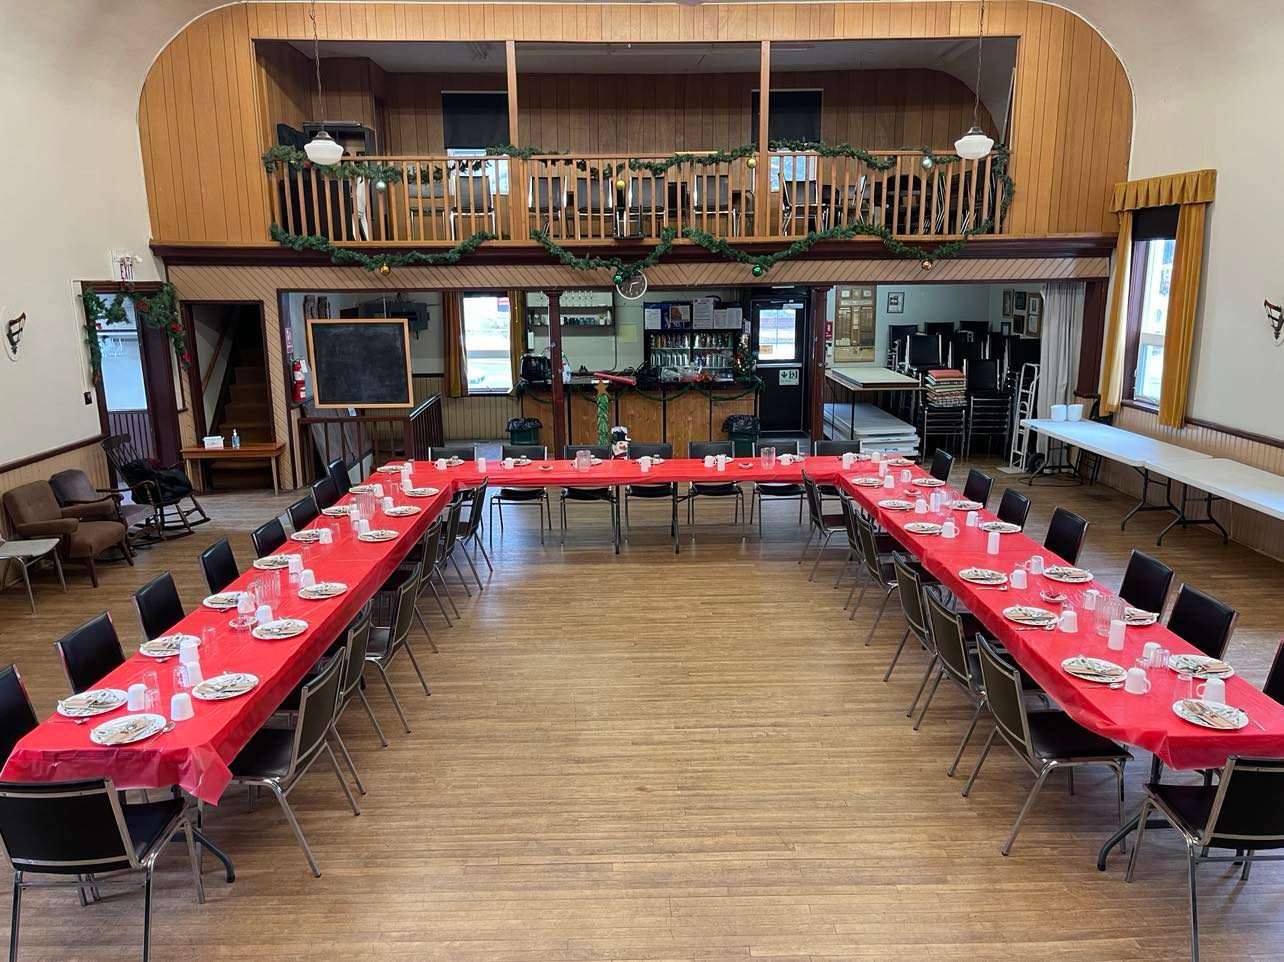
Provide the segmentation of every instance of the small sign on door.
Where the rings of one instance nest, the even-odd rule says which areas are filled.
[[[782,386],[798,386],[800,383],[800,368],[786,368],[780,370],[778,383]]]

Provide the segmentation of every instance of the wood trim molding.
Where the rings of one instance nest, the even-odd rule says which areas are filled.
[[[1231,427],[1218,423],[1195,418],[1187,417],[1186,423],[1193,426],[1215,431],[1234,437],[1275,448],[1284,449],[1284,439],[1274,438]],[[1145,410],[1157,412],[1157,408],[1146,407]]]
[[[23,458],[0,464],[0,474],[23,468],[40,461],[52,458],[92,445],[99,443],[107,436],[101,432],[95,435],[34,454]]]

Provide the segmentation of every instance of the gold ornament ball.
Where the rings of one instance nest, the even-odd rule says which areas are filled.
[[[386,264],[381,264],[378,270],[381,275],[387,276],[391,273],[391,269],[389,265],[385,263]]]
[[[921,270],[928,271],[933,267],[933,262],[927,259],[923,259],[920,263]]]
[[[754,157],[749,157],[746,161],[746,166],[750,169],[755,169],[757,165],[757,159]]]
[[[627,185],[626,181],[622,178],[618,178],[615,182],[615,188],[621,191],[625,190]]]

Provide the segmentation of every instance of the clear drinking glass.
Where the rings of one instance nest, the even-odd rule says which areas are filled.
[[[1097,602],[1095,627],[1096,633],[1105,637],[1109,634],[1111,622],[1117,620],[1123,620],[1125,606],[1123,600],[1114,596],[1100,596]]]
[[[1173,694],[1174,701],[1196,698],[1194,677],[1192,673],[1183,670],[1175,675]]]

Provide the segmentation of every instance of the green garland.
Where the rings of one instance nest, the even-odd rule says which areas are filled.
[[[283,168],[291,170],[306,170],[314,167],[328,178],[348,180],[361,178],[377,183],[392,183],[402,180],[402,169],[393,165],[355,161],[345,161],[331,165],[314,165],[303,150],[285,145],[275,145],[262,154],[263,169],[271,173]]]
[[[96,382],[101,376],[102,359],[98,328],[99,322],[120,323],[130,320],[124,304],[127,299],[132,300],[136,316],[149,326],[165,333],[180,369],[187,370],[191,362],[182,325],[179,318],[176,290],[171,283],[166,282],[154,293],[139,295],[133,284],[126,284],[108,302],[92,290],[83,291],[81,297],[85,315],[85,341],[89,357],[91,375]]]
[[[352,248],[337,246],[327,238],[315,235],[300,235],[287,232],[278,225],[272,224],[269,230],[273,240],[296,251],[309,251],[327,254],[336,266],[359,266],[368,271],[386,274],[394,267],[419,266],[431,266],[456,263],[466,255],[471,254],[485,242],[497,239],[497,235],[489,232],[477,232],[462,240],[450,248],[432,253],[417,251],[368,255]]]
[[[610,397],[609,393],[603,392],[596,395],[595,401],[596,407],[597,444],[606,446],[610,441],[609,421]]]
[[[532,231],[530,237],[539,243],[563,265],[582,271],[613,270],[616,283],[620,283],[627,278],[655,265],[669,252],[678,234],[677,230],[666,227],[661,230],[659,241],[646,256],[629,263],[618,257],[589,256],[581,257],[552,240],[548,234],[539,230]]]

